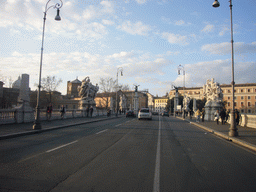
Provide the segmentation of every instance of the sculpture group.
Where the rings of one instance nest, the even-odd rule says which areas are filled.
[[[203,93],[206,98],[205,111],[206,112],[205,119],[208,120],[214,120],[214,113],[218,110],[222,109],[223,107],[222,100],[223,102],[223,96],[222,91],[218,83],[214,82],[214,79],[210,79],[212,80],[207,80],[206,85],[204,85],[203,89]]]
[[[96,105],[94,100],[99,89],[99,88],[98,84],[94,85],[90,82],[90,78],[87,76],[82,82],[81,86],[78,87],[78,93],[81,98],[79,106],[80,109],[85,109],[90,107],[91,106],[95,107],[95,105]]]

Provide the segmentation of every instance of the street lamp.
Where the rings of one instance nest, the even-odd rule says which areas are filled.
[[[235,118],[235,107],[234,98],[235,94],[234,87],[235,83],[234,80],[234,51],[233,42],[234,44],[233,37],[233,29],[232,12],[232,0],[229,0],[230,4],[229,6],[230,8],[231,29],[231,56],[232,74],[232,80],[231,84],[232,90],[232,106],[231,117],[231,121],[229,133],[229,136],[233,137],[238,136],[238,132],[236,127]],[[219,4],[218,0],[215,0],[212,6],[216,8],[220,6],[220,2]]]
[[[182,69],[183,73],[183,101],[184,101],[185,95],[185,73],[184,66],[180,65],[178,67],[178,75],[180,75],[180,72]],[[185,109],[184,102],[183,103],[183,117],[185,120]]]
[[[118,68],[117,69],[117,84],[116,97],[116,116],[118,116],[118,103],[117,99],[118,95],[118,77],[119,71],[122,77],[123,75],[123,69],[124,68],[120,67]]]
[[[35,121],[33,127],[33,129],[41,129],[40,116],[40,99],[41,81],[42,64],[43,56],[43,50],[44,38],[45,24],[47,11],[51,8],[56,8],[57,10],[57,14],[55,18],[56,21],[60,21],[61,19],[60,15],[59,14],[59,10],[62,6],[63,5],[62,0],[59,1],[62,3],[57,3],[48,7],[48,5],[51,0],[47,0],[49,1],[46,3],[44,15],[43,21],[43,25],[42,42],[41,55],[40,64],[39,81],[38,90],[37,99],[36,116]]]

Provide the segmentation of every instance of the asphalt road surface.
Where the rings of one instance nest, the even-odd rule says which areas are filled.
[[[176,191],[256,191],[256,154],[223,139],[219,138],[184,121],[170,117],[153,116],[153,120],[138,120],[134,118],[120,118],[65,128],[48,132],[0,141],[0,191],[49,191],[56,192],[63,191],[102,192],[136,191],[141,192]]]

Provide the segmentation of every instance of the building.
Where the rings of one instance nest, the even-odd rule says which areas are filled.
[[[116,105],[116,92],[108,92],[106,93],[97,93],[96,98],[95,96],[96,107],[103,108],[109,108],[112,110],[114,110]],[[118,104],[119,102],[119,98],[120,96],[124,96],[126,100],[126,109],[124,110],[135,110],[135,92],[133,91],[118,91]],[[148,93],[144,91],[138,91],[138,101],[139,107],[138,105],[139,110],[141,108],[148,107]]]
[[[256,114],[256,83],[247,83],[245,84],[235,84],[235,108],[238,109],[241,113]],[[181,95],[185,94],[189,94],[189,97],[192,98],[198,99],[202,99],[204,98],[203,91],[203,87],[197,87],[187,88],[183,89],[181,86],[178,90]],[[228,111],[232,109],[232,89],[231,85],[225,84],[220,85],[223,95],[223,101],[224,101],[226,105],[225,107]],[[174,97],[175,95],[175,89],[170,91],[169,96],[170,99]]]
[[[167,97],[154,97],[154,111],[157,112],[161,112],[165,110],[167,103],[167,102],[169,98]]]
[[[67,84],[67,97],[70,98],[77,98],[78,96],[78,87],[81,86],[82,82],[76,78],[76,79],[72,81],[68,81]]]

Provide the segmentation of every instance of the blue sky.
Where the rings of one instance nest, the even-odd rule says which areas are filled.
[[[42,77],[49,75],[59,77],[64,81],[57,89],[65,95],[67,82],[77,78],[81,80],[88,76],[93,84],[99,83],[99,78],[111,77],[115,79],[119,67],[123,67],[123,76],[119,76],[119,83],[129,85],[132,90],[134,84],[140,85],[139,90],[148,89],[151,94],[161,96],[172,89],[172,85],[183,86],[183,77],[178,75],[177,68],[181,64],[186,72],[185,87],[203,86],[207,79],[213,78],[221,84],[230,84],[231,78],[230,10],[228,0],[219,0],[220,8],[212,8],[213,0],[198,0],[194,1],[180,0],[111,0],[107,1],[95,0],[63,0],[63,5],[60,10],[61,22],[55,21],[56,9],[50,8],[47,13],[43,60]],[[15,81],[19,75],[26,73],[30,75],[30,86],[33,91],[37,88],[33,85],[38,82],[42,36],[43,14],[47,0],[0,0],[0,66],[0,79],[5,80],[5,86],[9,86],[9,80]],[[235,83],[256,83],[256,5],[256,0],[239,1],[233,0],[234,49],[235,57]],[[53,0],[48,5],[53,5],[61,1]]]

